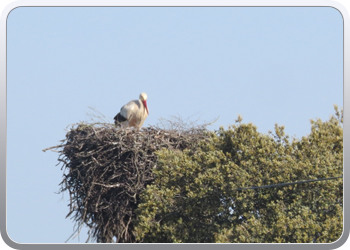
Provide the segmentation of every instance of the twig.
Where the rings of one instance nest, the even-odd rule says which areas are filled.
[[[110,188],[118,187],[121,185],[118,183],[114,185],[108,185],[100,183],[92,182],[92,184],[100,185],[105,187]]]
[[[45,151],[50,150],[54,152],[61,152],[59,151],[55,151],[51,149],[63,147],[66,145],[56,145],[58,146],[53,146],[42,150],[43,152],[47,152]]]

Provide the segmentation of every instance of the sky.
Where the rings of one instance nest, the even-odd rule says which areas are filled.
[[[221,126],[228,127],[241,115],[244,123],[254,123],[262,134],[274,129],[275,123],[285,126],[286,133],[292,137],[300,138],[310,133],[310,118],[326,120],[334,113],[333,104],[343,107],[343,18],[336,9],[329,7],[113,7],[19,7],[10,13],[7,20],[7,233],[13,241],[21,243],[62,243],[72,234],[74,222],[64,218],[68,212],[68,195],[56,194],[63,174],[60,165],[56,167],[58,154],[42,149],[59,144],[67,132],[66,126],[91,119],[87,114],[92,106],[106,116],[111,122],[122,106],[132,99],[137,99],[141,92],[146,92],[148,97],[149,116],[143,126],[157,125],[160,118],[170,119],[174,116],[207,122],[220,118],[207,129],[216,130]],[[85,228],[79,237],[68,242],[85,242],[87,237]]]

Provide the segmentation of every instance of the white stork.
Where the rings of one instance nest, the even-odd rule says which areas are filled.
[[[147,94],[145,93],[141,93],[139,97],[139,100],[133,100],[124,105],[120,110],[120,111],[114,118],[116,126],[120,125],[130,127],[134,127],[138,130],[141,128],[148,115],[148,109],[146,99],[147,101]]]

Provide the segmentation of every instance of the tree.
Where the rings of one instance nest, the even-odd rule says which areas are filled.
[[[249,189],[241,190],[245,187],[257,187],[274,184],[334,177],[341,177],[343,165],[343,113],[335,105],[335,114],[326,122],[319,120],[311,121],[311,134],[300,139],[290,138],[285,134],[283,126],[275,125],[274,133],[265,134],[259,133],[253,124],[244,124],[240,118],[226,130],[221,127],[217,132],[208,132],[210,136],[200,142],[198,146],[180,150],[164,148],[157,151],[158,163],[154,171],[154,181],[147,186],[141,195],[141,199],[136,210],[137,218],[135,233],[137,240],[141,242],[313,242],[334,242],[341,236],[343,225],[343,182],[342,178],[269,188]]]
[[[335,114],[327,121],[311,120],[311,133],[299,139],[291,138],[285,134],[284,127],[276,124],[273,132],[266,134],[258,132],[256,126],[250,123],[245,124],[240,117],[227,129],[220,127],[218,131],[207,131],[205,125],[195,126],[178,118],[172,121],[162,121],[164,125],[145,128],[140,131],[129,132],[118,128],[109,123],[81,123],[73,125],[60,145],[45,149],[59,149],[59,160],[64,171],[60,192],[69,192],[69,210],[67,217],[74,219],[77,233],[84,223],[89,227],[89,237],[97,242],[282,242],[333,242],[341,236],[343,216],[343,111],[335,107]]]

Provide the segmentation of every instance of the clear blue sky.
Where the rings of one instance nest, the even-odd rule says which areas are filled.
[[[67,125],[88,119],[89,105],[94,107],[112,120],[122,105],[132,99],[137,99],[141,92],[147,92],[150,115],[143,126],[156,124],[161,117],[166,118],[176,115],[209,121],[219,116],[219,120],[209,128],[213,130],[232,124],[239,114],[243,116],[243,122],[253,122],[263,134],[273,129],[275,123],[285,126],[287,134],[300,138],[310,133],[310,119],[320,118],[325,121],[333,113],[333,104],[343,107],[343,22],[341,14],[334,8],[308,7],[279,8],[275,7],[153,8],[53,7],[21,7],[12,11],[8,17],[7,30],[7,139],[7,230],[12,240],[22,243],[63,243],[73,231],[73,221],[64,218],[68,211],[68,197],[55,194],[62,177],[60,166],[56,166],[58,154],[53,152],[42,153],[42,149],[58,144],[65,136]],[[85,242],[85,229],[79,238],[69,242]]]

